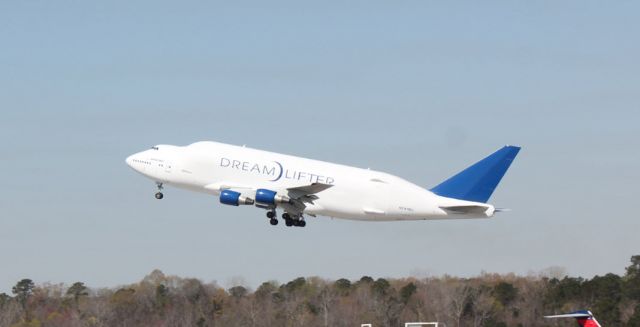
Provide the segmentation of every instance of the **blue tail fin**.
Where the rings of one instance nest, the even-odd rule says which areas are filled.
[[[470,201],[486,203],[518,153],[521,148],[516,146],[505,146],[499,150],[431,189],[434,193],[441,196]]]

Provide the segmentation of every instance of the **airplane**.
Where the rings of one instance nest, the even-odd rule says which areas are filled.
[[[576,318],[577,322],[578,322],[579,326],[584,327],[601,327],[601,326],[590,311],[586,310],[577,311],[567,314],[545,316],[545,318]]]
[[[154,181],[157,187],[156,199],[163,199],[162,189],[167,185],[218,196],[220,203],[233,206],[252,205],[267,210],[266,215],[271,225],[278,225],[276,209],[281,209],[286,226],[305,227],[306,223],[304,216],[325,216],[344,219],[371,221],[422,220],[459,218],[487,218],[502,210],[487,202],[505,173],[520,150],[518,146],[506,146],[431,189],[426,189],[396,176],[387,173],[249,148],[209,141],[202,141],[185,146],[157,145],[126,158],[126,163],[137,172]]]

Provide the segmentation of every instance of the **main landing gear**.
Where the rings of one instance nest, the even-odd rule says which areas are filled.
[[[286,212],[282,214],[283,221],[285,221],[285,225],[289,227],[293,226],[300,227],[306,227],[306,222],[301,215],[293,216]],[[277,214],[274,208],[273,210],[268,211],[266,215],[269,220],[270,224],[274,226],[278,224]]]
[[[293,216],[286,212],[282,214],[282,217],[285,221],[285,225],[289,227],[293,226],[300,227],[305,227],[306,223],[302,216],[303,215],[299,215]]]
[[[163,193],[161,192],[163,188],[163,184],[160,182],[156,182],[157,187],[158,191],[155,195],[155,198],[159,200],[163,198]]]

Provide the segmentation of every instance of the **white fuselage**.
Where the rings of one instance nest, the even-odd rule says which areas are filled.
[[[317,193],[317,199],[305,207],[303,214],[328,216],[338,218],[375,221],[440,219],[453,218],[485,218],[493,215],[494,207],[488,204],[454,199],[439,196],[425,189],[396,176],[381,172],[342,165],[214,142],[198,142],[187,146],[160,145],[149,150],[137,153],[127,158],[127,164],[140,173],[157,182],[190,190],[216,195],[225,189],[246,190],[247,194],[260,188],[281,192],[286,189],[318,183],[333,185],[327,189]],[[486,211],[469,214],[451,213],[441,207],[470,205],[486,207]]]

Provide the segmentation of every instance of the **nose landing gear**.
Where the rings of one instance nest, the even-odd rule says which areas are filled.
[[[163,184],[160,182],[156,182],[157,187],[158,191],[159,192],[155,193],[155,198],[159,200],[163,198],[163,192],[162,194]]]

